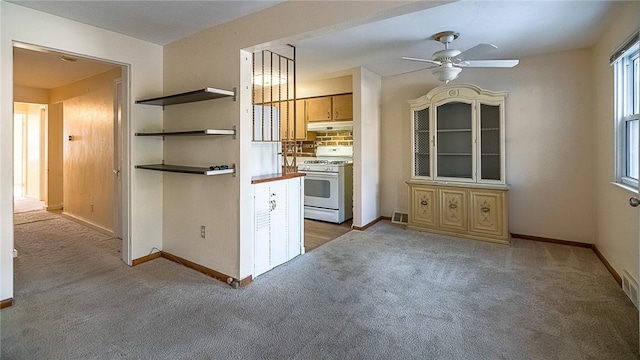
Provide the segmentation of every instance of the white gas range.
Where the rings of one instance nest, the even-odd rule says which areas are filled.
[[[316,160],[307,160],[298,166],[298,171],[305,174],[304,218],[337,223],[341,223],[352,218],[353,196],[353,167],[352,158],[354,149],[350,146],[319,146],[316,150]]]

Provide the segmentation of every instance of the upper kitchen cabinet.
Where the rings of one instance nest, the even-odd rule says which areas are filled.
[[[332,121],[332,97],[317,97],[315,98],[310,98],[306,100],[307,106],[307,111],[308,121],[312,122],[315,121]]]
[[[297,100],[295,103],[295,117],[293,116],[294,112],[294,103],[293,99],[288,101],[278,103],[280,107],[281,121],[281,140],[284,141],[296,140],[298,141],[307,139],[307,122],[305,114],[305,100]]]
[[[343,95],[332,96],[332,101],[333,121],[353,120],[353,94],[345,94]]]
[[[505,173],[505,127],[504,108],[506,92],[491,91],[467,84],[460,85],[446,85],[438,87],[418,99],[410,100],[412,119],[413,146],[412,153],[412,178],[418,180],[430,180],[467,183],[480,183],[502,185],[506,184]]]
[[[307,112],[308,122],[343,121],[352,120],[353,116],[353,98],[352,94],[341,94],[343,95],[326,96],[322,97],[310,98],[306,100],[307,104]]]

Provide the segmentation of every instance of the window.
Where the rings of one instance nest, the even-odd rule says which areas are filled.
[[[639,48],[638,37],[636,33],[625,45],[612,56],[612,63],[614,67],[614,92],[615,114],[616,144],[616,167],[615,171],[617,183],[637,188],[640,175],[640,103]]]

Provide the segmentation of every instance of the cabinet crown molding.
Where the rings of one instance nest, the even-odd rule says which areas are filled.
[[[427,102],[436,102],[445,99],[457,98],[468,99],[483,99],[485,98],[490,99],[498,97],[505,97],[508,95],[507,91],[497,91],[485,89],[472,84],[448,84],[439,86],[431,90],[426,94],[416,99],[408,100],[409,104],[413,107],[419,106]]]

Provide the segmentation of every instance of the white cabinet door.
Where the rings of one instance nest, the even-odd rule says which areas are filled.
[[[303,191],[302,187],[305,182],[302,181],[303,177],[299,177],[289,180],[288,191],[288,216],[289,220],[287,252],[287,260],[290,260],[302,253],[302,242],[304,231],[303,209],[302,202],[302,195]]]
[[[263,183],[254,185],[254,276],[257,276],[271,269],[270,262],[270,206],[269,201],[270,193],[268,183]]]
[[[287,191],[287,181],[275,181],[270,183],[270,196],[269,200],[271,209],[270,216],[270,234],[271,244],[270,248],[271,258],[271,267],[275,267],[287,261],[287,240],[288,230]]]
[[[288,261],[302,253],[303,229],[303,187],[302,177],[297,178],[261,183],[253,185],[254,200],[254,277]]]

